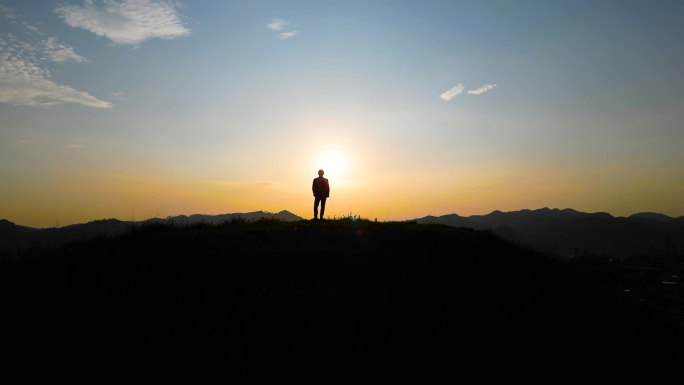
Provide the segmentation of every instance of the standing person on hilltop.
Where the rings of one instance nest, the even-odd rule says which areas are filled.
[[[314,203],[314,220],[318,220],[318,209],[319,203],[321,204],[320,219],[323,220],[325,210],[326,200],[329,196],[330,189],[329,184],[327,179],[323,177],[324,173],[323,169],[318,171],[319,176],[313,180],[312,188],[313,194],[315,198]]]

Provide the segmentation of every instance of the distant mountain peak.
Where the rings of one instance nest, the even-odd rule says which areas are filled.
[[[641,213],[636,213],[630,216],[629,217],[629,218],[634,219],[642,219],[663,222],[668,222],[674,220],[675,218],[659,213],[651,212],[639,212]]]
[[[19,230],[21,231],[36,230],[33,228],[29,227],[15,224],[15,223],[5,219],[0,219],[0,229],[2,229],[5,231],[15,231]],[[3,235],[1,234],[0,234],[1,237]]]
[[[88,222],[85,224],[93,224],[112,223],[121,223],[123,222],[118,219],[114,218],[103,218],[105,219],[101,219]]]
[[[462,218],[459,214],[453,213],[451,214],[449,214],[441,215],[440,218]]]

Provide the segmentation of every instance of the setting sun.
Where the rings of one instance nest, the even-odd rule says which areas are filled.
[[[349,162],[345,154],[337,150],[328,150],[321,153],[316,160],[315,167],[317,169],[323,169],[327,176],[344,177],[349,169]]]

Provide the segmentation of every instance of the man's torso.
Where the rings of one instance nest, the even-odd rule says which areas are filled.
[[[313,190],[314,196],[322,198],[324,198],[328,196],[328,182],[327,178],[319,177],[314,179],[313,184]]]

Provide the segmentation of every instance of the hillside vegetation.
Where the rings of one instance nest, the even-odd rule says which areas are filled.
[[[0,270],[0,300],[6,316],[2,320],[4,330],[10,330],[5,346],[31,346],[43,348],[78,347],[81,352],[112,352],[122,350],[128,355],[144,355],[147,349],[193,344],[211,349],[215,358],[255,365],[293,362],[334,366],[343,362],[348,370],[450,371],[454,366],[488,369],[509,365],[543,364],[547,367],[621,367],[635,363],[650,367],[666,367],[681,358],[674,348],[681,340],[681,328],[653,307],[637,305],[570,266],[515,246],[489,232],[435,225],[419,225],[412,223],[378,223],[362,220],[346,219],[322,222],[235,221],[218,226],[198,225],[184,227],[150,224],[116,238],[102,238],[74,244],[40,255],[3,261]],[[192,349],[195,355],[210,349]]]

